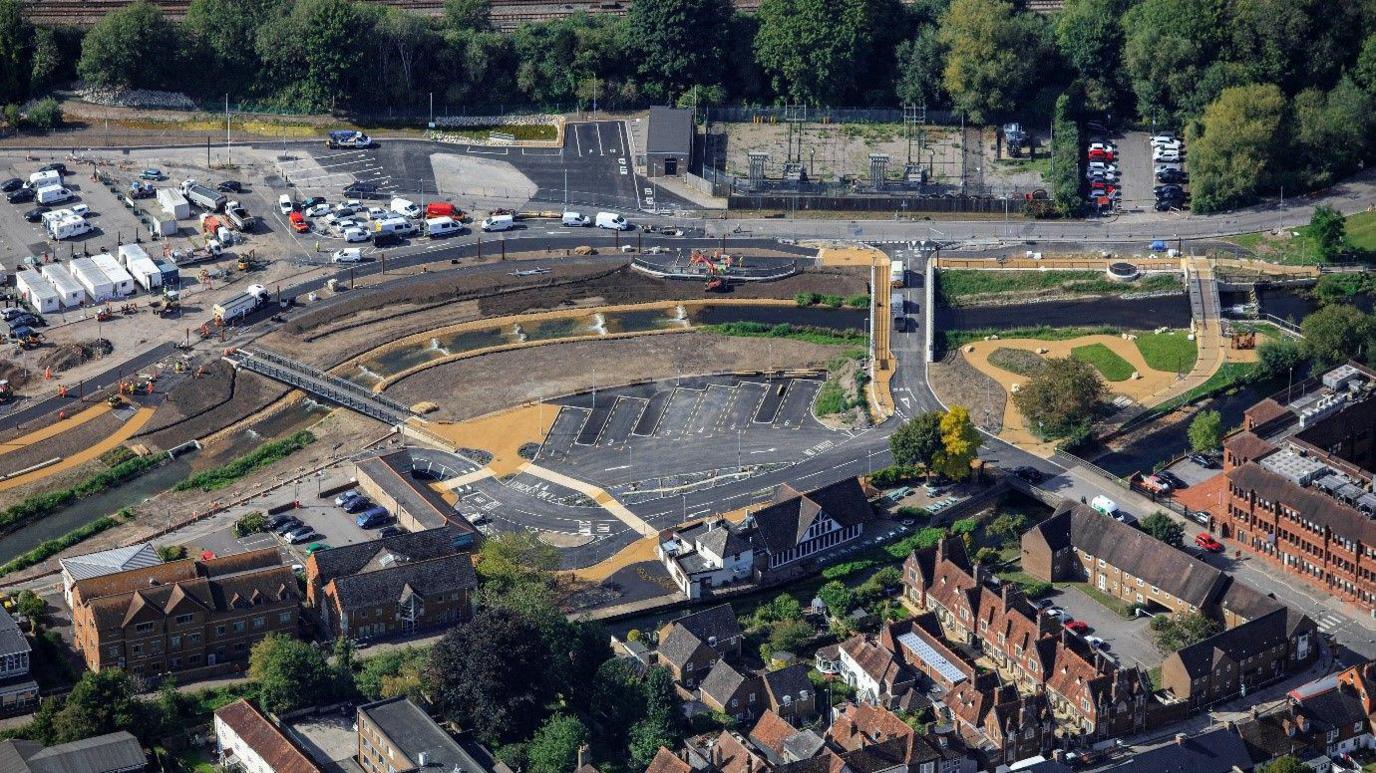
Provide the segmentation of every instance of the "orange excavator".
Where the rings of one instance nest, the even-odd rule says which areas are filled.
[[[690,259],[690,265],[702,265],[708,278],[703,289],[709,292],[725,292],[729,286],[729,278],[727,274],[732,264],[732,258],[716,253],[713,257],[709,257],[700,250],[693,250]]]

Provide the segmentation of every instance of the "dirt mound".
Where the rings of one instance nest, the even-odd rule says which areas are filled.
[[[43,368],[51,368],[58,371],[74,368],[91,360],[106,356],[113,351],[113,346],[108,339],[94,339],[86,341],[65,343],[43,353],[38,359],[38,365]]]
[[[8,380],[10,384],[11,388],[18,388],[23,386],[29,379],[30,373],[18,364],[5,360],[0,360],[0,380]]]
[[[188,377],[170,390],[167,400],[161,405],[138,437],[159,448],[169,448],[187,440],[204,437],[258,411],[288,392],[286,387],[251,373],[238,373],[227,363],[218,360],[207,364],[200,378]]]

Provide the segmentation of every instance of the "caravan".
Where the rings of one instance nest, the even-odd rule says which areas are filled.
[[[93,230],[91,225],[83,217],[76,215],[69,215],[60,219],[49,221],[45,225],[51,237],[56,240],[75,238],[86,234]]]

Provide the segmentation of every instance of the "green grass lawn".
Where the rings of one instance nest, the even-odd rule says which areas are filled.
[[[1142,333],[1137,335],[1136,345],[1149,367],[1159,371],[1182,373],[1192,370],[1197,358],[1197,346],[1195,341],[1189,340],[1187,332],[1181,331],[1173,331],[1161,334],[1151,333]]]
[[[1297,236],[1274,237],[1264,232],[1244,234],[1230,237],[1229,241],[1252,251],[1262,258],[1292,265],[1316,265],[1324,262],[1316,253],[1316,245],[1309,235],[1307,225],[1292,229]],[[1361,212],[1347,216],[1346,221],[1347,246],[1352,250],[1359,253],[1359,257],[1376,255],[1376,212]]]
[[[966,343],[982,340],[992,334],[1004,339],[1027,339],[1051,341],[1063,340],[1092,335],[1119,335],[1122,331],[1118,328],[1109,326],[1087,327],[1065,327],[1038,326],[1032,327],[986,328],[971,330],[942,330],[946,348],[957,348]]]
[[[1057,583],[1057,587],[1069,587],[1081,592],[1109,610],[1127,619],[1132,619],[1131,605],[1107,594],[1086,583],[1077,582]]]
[[[1074,358],[1092,365],[1110,382],[1117,382],[1124,381],[1130,378],[1134,370],[1132,365],[1103,344],[1096,343],[1073,348],[1070,352]]]
[[[1376,253],[1376,212],[1362,212],[1351,215],[1346,218],[1346,227],[1347,241],[1350,247],[1356,250],[1369,253]]]

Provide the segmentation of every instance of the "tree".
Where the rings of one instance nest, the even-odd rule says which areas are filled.
[[[1184,527],[1162,511],[1156,511],[1142,520],[1140,526],[1144,532],[1161,541],[1174,547],[1179,547],[1183,546]]]
[[[1174,123],[1190,111],[1204,73],[1221,47],[1221,31],[1225,30],[1223,0],[1143,0],[1123,14],[1124,46],[1123,65],[1137,99],[1137,112],[1145,119],[1159,123]]]
[[[533,532],[503,532],[484,540],[478,554],[477,570],[485,580],[506,585],[529,578],[533,575],[551,572],[559,568],[561,560],[558,549],[541,541]]]
[[[446,27],[454,30],[477,31],[485,31],[491,28],[490,17],[491,5],[490,0],[445,0],[443,8],[443,21]]]
[[[92,86],[111,88],[136,86],[150,88],[161,88],[168,85],[169,76],[177,73],[178,43],[174,29],[158,8],[145,0],[137,0],[129,5],[104,15],[84,36],[77,68],[78,74]]]
[[[1122,0],[1068,0],[1055,20],[1055,40],[1060,54],[1078,75],[1089,107],[1097,111],[1109,111],[1121,100],[1126,90],[1121,80],[1121,69],[1116,67],[1103,67],[1103,62],[1119,62],[1122,56],[1123,38],[1121,19],[1127,4]]]
[[[268,20],[273,4],[268,0],[192,0],[188,6],[182,28],[194,43],[203,60],[214,63],[196,73],[198,84],[204,89],[213,89],[217,92],[244,95],[257,86],[259,78],[252,77],[260,65],[254,42],[259,27]]]
[[[1217,451],[1221,446],[1223,431],[1222,418],[1220,413],[1215,410],[1205,410],[1197,414],[1191,422],[1187,433],[1190,441],[1192,450],[1204,453]]]
[[[942,448],[934,461],[937,470],[951,479],[962,480],[969,476],[971,471],[970,465],[977,456],[981,438],[970,418],[968,410],[964,406],[955,405],[941,417],[940,425]]]
[[[931,469],[937,456],[942,451],[942,440],[941,423],[943,413],[938,410],[918,414],[902,424],[890,438],[890,449],[895,464],[909,466],[921,466]]]
[[[1292,378],[1296,370],[1300,370],[1308,360],[1303,346],[1296,340],[1286,337],[1266,341],[1257,348],[1258,360],[1256,375],[1258,379],[1275,378],[1284,375]]]
[[[120,669],[103,669],[98,672],[85,672],[52,719],[53,743],[64,743],[126,729],[142,727],[143,705],[137,698],[134,684],[128,673]]]
[[[639,770],[649,766],[660,747],[678,748],[683,733],[672,678],[665,668],[657,667],[650,670],[642,684],[642,689],[645,711],[644,718],[634,724],[629,731],[629,748],[632,768]]]
[[[1364,38],[1352,75],[1358,84],[1370,94],[1376,95],[1376,31]]]
[[[32,104],[29,108],[27,115],[27,120],[29,124],[38,129],[46,131],[62,125],[63,117],[60,105],[54,97],[45,97]]]
[[[297,0],[259,26],[256,33],[255,48],[261,63],[261,77],[269,82],[285,84],[278,98],[304,110],[319,111],[334,109],[341,95],[355,93],[357,84],[365,80],[364,47],[379,9],[345,0]]]
[[[472,730],[488,743],[508,742],[530,737],[546,715],[546,706],[556,685],[550,681],[554,658],[536,625],[510,609],[481,609],[471,621],[448,631],[432,649],[429,677],[435,701],[444,717]]]
[[[17,0],[0,0],[0,104],[22,101],[28,92],[28,64],[26,60],[33,28],[23,18],[21,3]]]
[[[1280,171],[1277,167],[1282,123],[1287,102],[1279,88],[1272,84],[1258,84],[1225,89],[1205,110],[1198,128],[1187,131],[1190,147],[1190,170],[1194,210],[1201,212],[1214,212],[1249,203],[1275,180]]]
[[[1217,623],[1197,612],[1183,612],[1170,615],[1159,615],[1152,618],[1150,626],[1156,646],[1164,653],[1172,653],[1201,641],[1218,633],[1221,629]]]
[[[802,608],[797,599],[786,593],[781,593],[769,603],[762,605],[755,612],[756,621],[767,623],[795,620],[802,618]]]
[[[1343,248],[1346,237],[1346,218],[1342,213],[1327,205],[1319,205],[1314,209],[1308,229],[1308,234],[1314,241],[1317,252],[1322,259],[1330,260],[1337,257]]]
[[[770,78],[775,92],[790,102],[812,105],[841,104],[854,97],[867,55],[873,47],[875,28],[870,0],[762,0],[757,14],[760,24],[755,40],[756,61]]]
[[[920,28],[917,35],[899,44],[896,50],[898,65],[898,79],[895,87],[897,95],[903,103],[914,105],[939,105],[944,99],[944,84],[945,53],[941,43],[938,28],[932,24]]]
[[[530,773],[565,773],[577,767],[578,750],[587,741],[587,730],[577,718],[567,714],[557,714],[547,719],[531,740],[526,749]]]
[[[947,52],[943,80],[945,88],[957,109],[968,114],[972,121],[984,122],[1012,112],[1021,106],[1021,99],[1029,84],[1037,81],[1047,41],[1046,21],[1036,14],[1017,12],[1008,0],[954,0],[941,19],[939,39]]]
[[[1089,421],[1103,397],[1104,385],[1095,369],[1087,363],[1069,357],[1063,358],[1048,358],[1041,369],[1027,380],[1012,401],[1030,425],[1036,427],[1040,434],[1053,437],[1069,433],[1075,426]]]
[[[249,676],[256,685],[258,702],[265,711],[280,714],[318,702],[334,695],[335,675],[322,652],[304,641],[282,633],[272,633],[253,646],[250,652]]]
[[[650,98],[659,101],[668,101],[685,94],[695,85],[713,85],[721,83],[727,37],[727,24],[733,10],[727,0],[645,0],[632,4],[629,13],[629,27],[632,41],[636,44],[641,86]]]
[[[768,644],[771,652],[787,651],[798,655],[802,648],[814,638],[814,631],[811,625],[801,620],[775,622],[771,629]]]
[[[385,650],[364,659],[361,667],[354,679],[358,692],[369,700],[376,700],[404,695],[415,697],[421,694],[429,657],[429,651],[414,647]]]
[[[821,586],[817,595],[826,606],[829,613],[834,617],[842,617],[849,611],[853,601],[852,592],[840,581],[833,580]]]
[[[1313,769],[1299,761],[1296,757],[1289,755],[1286,755],[1275,758],[1260,768],[1261,773],[1308,773]]]
[[[1021,514],[1011,513],[1001,513],[990,521],[986,529],[987,533],[1000,539],[1005,544],[1016,542],[1027,527],[1027,517]]]
[[[1376,119],[1372,115],[1376,99],[1350,78],[1344,77],[1328,93],[1317,89],[1306,89],[1295,97],[1292,111],[1296,125],[1292,163],[1300,186],[1321,187],[1355,171],[1371,156],[1373,145],[1372,133],[1376,130]],[[1340,241],[1332,247],[1342,246]]]
[[[30,60],[29,93],[38,93],[52,85],[63,65],[63,56],[54,30],[47,27],[39,27],[34,30],[33,39],[33,48]]]
[[[1320,308],[1303,319],[1301,327],[1306,352],[1319,370],[1325,370],[1353,358],[1359,358],[1369,352],[1372,338],[1376,330],[1371,318],[1353,306],[1331,305]]]
[[[20,592],[16,600],[16,609],[18,613],[29,620],[35,632],[45,623],[47,605],[43,599],[31,590],[25,589]]]

